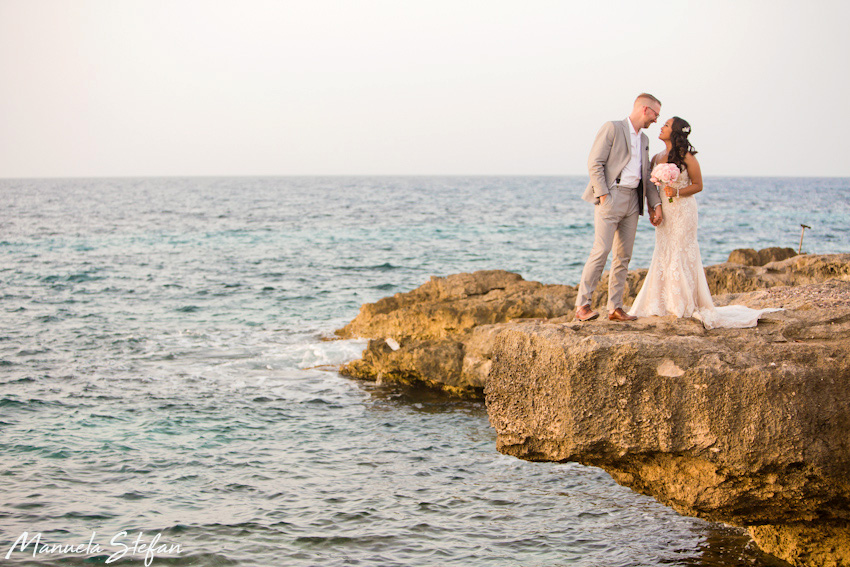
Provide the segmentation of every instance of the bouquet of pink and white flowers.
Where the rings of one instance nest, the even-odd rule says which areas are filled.
[[[653,183],[660,187],[662,185],[669,185],[673,183],[677,180],[680,173],[679,167],[672,163],[660,163],[653,168],[650,179],[652,183]],[[673,198],[669,196],[669,202],[673,203]]]

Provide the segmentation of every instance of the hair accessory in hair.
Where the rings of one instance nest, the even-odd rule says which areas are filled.
[[[690,133],[691,129],[690,126],[685,126],[687,127],[683,127],[681,131],[684,133]]]

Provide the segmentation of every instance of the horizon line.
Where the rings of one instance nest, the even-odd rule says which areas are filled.
[[[328,174],[309,173],[305,174],[171,174],[125,175],[66,175],[44,176],[0,176],[0,180],[4,181],[27,180],[65,180],[88,179],[146,179],[225,178],[272,178],[339,177],[357,177],[364,178],[373,177],[396,178],[427,177],[449,178],[480,177],[580,177],[589,178],[588,173],[578,174],[568,173],[546,174],[535,174],[523,173],[519,174],[475,173],[456,174],[386,173],[376,173],[372,174],[362,173]],[[703,176],[707,178],[763,178],[786,179],[802,178],[813,179],[850,179],[850,175],[799,175],[731,174],[714,174]]]

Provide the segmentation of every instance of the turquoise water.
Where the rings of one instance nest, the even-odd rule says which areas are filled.
[[[0,559],[24,531],[53,545],[101,544],[99,553],[11,552],[10,565],[100,564],[137,538],[180,546],[179,554],[159,550],[151,559],[154,565],[525,565],[773,565],[739,531],[679,515],[612,482],[603,471],[574,464],[526,463],[498,454],[483,406],[416,390],[398,391],[340,377],[334,367],[358,356],[365,342],[323,340],[356,315],[360,304],[419,286],[431,276],[499,267],[545,283],[576,283],[590,245],[592,208],[579,199],[583,178],[341,178],[0,180],[4,214],[0,224],[0,491]],[[803,248],[815,254],[850,250],[850,179],[709,179],[700,200],[700,241],[705,264],[723,261],[734,247],[798,246],[801,222],[812,226]],[[642,220],[632,267],[646,267],[655,237],[646,219]],[[128,554],[122,562],[143,565],[145,553]]]

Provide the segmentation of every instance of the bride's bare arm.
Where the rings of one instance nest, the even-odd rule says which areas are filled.
[[[703,184],[700,165],[698,161],[693,154],[688,153],[685,158],[684,162],[687,169],[691,184],[679,191],[679,196],[686,196],[693,195],[703,190]]]
[[[701,170],[698,162],[692,154],[688,153],[685,158],[684,163],[687,169],[691,184],[677,191],[669,186],[664,186],[661,191],[669,197],[674,197],[678,196],[682,197],[694,195],[703,189]]]

